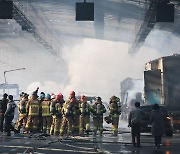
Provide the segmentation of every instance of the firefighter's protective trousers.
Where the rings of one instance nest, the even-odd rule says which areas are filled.
[[[100,135],[102,135],[103,131],[103,117],[93,117],[93,127],[94,135],[96,135],[98,130],[100,131]]]
[[[51,124],[52,120],[52,117],[50,116],[43,116],[43,133],[49,133],[50,131]]]
[[[28,116],[26,126],[26,130],[28,131],[32,130],[33,133],[36,133],[37,131],[38,126],[39,122],[39,116]]]
[[[119,115],[115,115],[117,116],[113,116],[112,119],[112,130],[114,135],[117,135],[118,133],[118,129],[119,119]]]
[[[88,132],[90,131],[90,115],[86,115],[84,116],[80,115],[80,119],[79,132],[80,135],[83,135],[85,129],[86,132]]]
[[[17,122],[16,126],[16,130],[20,131],[20,130],[22,126],[23,130],[24,132],[25,130],[27,119],[27,115],[26,114],[22,115],[24,114],[20,114],[18,119]]]
[[[62,123],[60,131],[60,135],[63,136],[66,132],[67,134],[68,135],[72,135],[72,129],[73,121],[72,116],[66,117],[64,116],[62,120]]]
[[[52,120],[52,117],[50,113],[50,101],[46,100],[45,99],[42,103],[42,116],[43,124],[42,122],[43,128],[43,132],[45,133],[49,133],[50,131],[51,124]]]

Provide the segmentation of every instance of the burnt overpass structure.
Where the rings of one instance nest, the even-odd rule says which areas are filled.
[[[13,8],[14,18],[18,24],[20,24],[21,28],[26,31],[32,33],[38,42],[44,45],[52,54],[56,55],[60,51],[61,45],[64,37],[81,38],[91,38],[107,40],[114,41],[118,41],[125,42],[131,44],[131,48],[129,49],[129,53],[136,53],[138,49],[144,42],[148,36],[150,32],[154,29],[159,29],[170,32],[175,33],[179,35],[180,31],[178,27],[180,26],[180,19],[179,15],[180,11],[179,7],[180,3],[179,1],[175,0],[170,1],[169,3],[174,4],[175,8],[174,15],[174,22],[170,23],[165,22],[161,23],[157,23],[155,18],[156,10],[158,3],[168,1],[166,0],[95,0],[97,1],[89,0],[88,2],[94,2],[94,21],[83,22],[75,21],[75,7],[76,3],[75,1],[59,0],[35,0],[37,1],[29,0],[13,0]],[[3,26],[3,29],[0,28],[0,32],[6,30]],[[8,21],[0,21],[3,24]]]

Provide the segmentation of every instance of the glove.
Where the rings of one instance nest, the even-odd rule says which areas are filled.
[[[131,127],[131,124],[128,124],[128,127]]]

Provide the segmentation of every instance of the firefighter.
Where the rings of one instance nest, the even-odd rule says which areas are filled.
[[[113,136],[117,136],[118,135],[118,131],[119,117],[120,113],[121,115],[121,110],[120,99],[118,97],[114,96],[113,96],[110,98],[109,107],[110,116],[112,120],[112,126]]]
[[[80,122],[79,128],[80,126],[79,130],[79,134],[82,135],[84,134],[84,128],[87,134],[88,135],[89,135],[90,127],[90,105],[87,103],[86,98],[84,95],[82,97],[81,95],[79,107],[80,109],[80,120],[79,124]]]
[[[49,94],[47,94],[43,102],[42,103],[42,112],[43,126],[43,133],[48,133],[49,135],[50,131],[51,124],[52,118],[50,112],[51,97],[51,95]]]
[[[7,104],[7,108],[5,114],[4,113],[5,121],[5,127],[7,132],[7,136],[11,136],[11,130],[13,130],[16,134],[16,131],[14,127],[11,125],[13,124],[11,124],[14,117],[14,113],[16,106],[15,101],[14,103],[13,97],[14,96],[10,95],[8,96],[8,100],[9,100]]]
[[[77,100],[73,97],[71,99],[71,95],[68,100],[64,103],[62,110],[63,120],[62,118],[62,123],[60,131],[60,136],[62,136],[66,134],[68,135],[72,135],[73,131],[72,129],[73,127],[73,116],[74,106],[74,102],[75,104]]]
[[[54,131],[55,117],[55,108],[53,104],[54,100],[55,100],[56,96],[53,92],[51,95],[51,101],[50,108],[50,112],[52,119],[50,130],[50,135],[54,135]]]
[[[26,107],[27,117],[28,115],[27,119],[26,128],[27,133],[28,133],[32,130],[33,133],[36,133],[38,128],[39,122],[39,115],[40,107],[37,93],[38,91],[38,89],[32,93],[31,97],[28,101]]]
[[[96,97],[96,99],[95,104],[91,107],[91,111],[93,115],[93,126],[94,136],[96,136],[98,129],[100,132],[100,136],[102,136],[103,130],[103,113],[107,112],[106,111],[106,109],[102,102],[101,97],[97,96],[99,97]]]
[[[51,102],[50,111],[53,117],[53,120],[51,126],[50,134],[53,135],[59,135],[60,131],[61,124],[62,120],[62,109],[64,102],[63,96],[60,92],[56,97],[54,101]]]
[[[20,102],[24,96],[24,94],[26,93],[22,92],[20,94]]]
[[[45,93],[43,92],[40,93],[39,102],[39,108],[40,106],[39,111],[39,118],[38,131],[39,132],[41,133],[43,130],[43,123],[42,110],[42,102],[44,101],[45,97]]]
[[[26,105],[28,101],[28,96],[30,96],[26,93],[24,93],[23,95],[22,93],[21,99],[18,105],[18,111],[19,117],[17,121],[16,128],[17,132],[21,133],[20,132],[21,127],[23,128],[23,132],[25,131],[26,121],[27,123],[27,118]]]
[[[75,92],[73,91],[71,91],[70,94],[69,98],[70,100],[73,99],[72,103],[73,105],[72,104],[73,117],[72,132],[74,135],[78,135],[79,133],[79,123],[80,113],[79,106],[79,102],[76,98],[75,96]]]
[[[8,100],[8,98],[7,100],[8,94],[4,93],[3,96],[2,100],[0,102],[0,131],[3,132],[4,124],[4,113],[6,112]]]

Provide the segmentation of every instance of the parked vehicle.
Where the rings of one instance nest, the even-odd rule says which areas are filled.
[[[160,105],[165,105],[167,108],[170,113],[171,111],[171,115],[173,119],[173,126],[174,130],[180,130],[180,79],[180,55],[176,54],[175,55],[164,57],[159,58],[146,63],[145,67],[144,76],[144,97],[146,104],[152,104],[156,103]]]

